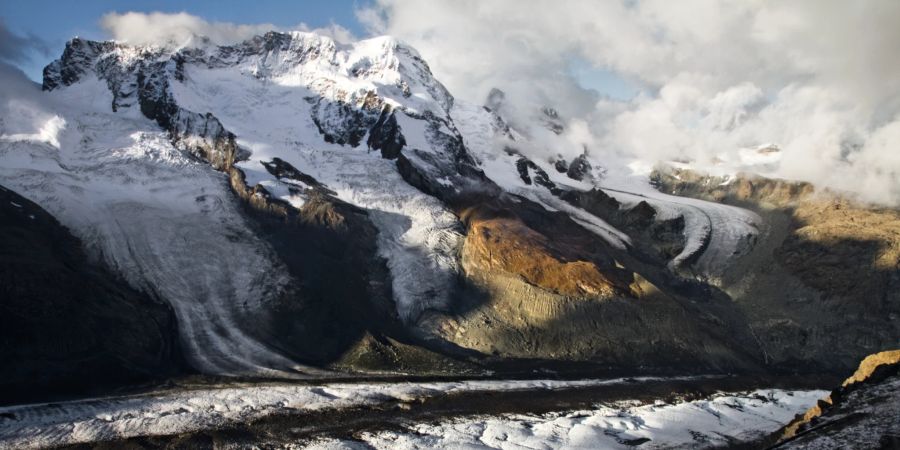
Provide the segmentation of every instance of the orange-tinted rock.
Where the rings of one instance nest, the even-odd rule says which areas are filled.
[[[547,237],[526,226],[519,218],[511,215],[498,215],[494,217],[485,217],[484,211],[469,210],[467,215],[468,221],[468,235],[463,250],[463,259],[470,268],[486,271],[499,271],[518,276],[530,284],[546,289],[560,295],[575,297],[608,297],[629,295],[632,275],[616,267],[601,268],[595,262],[583,259],[566,248],[555,244]]]

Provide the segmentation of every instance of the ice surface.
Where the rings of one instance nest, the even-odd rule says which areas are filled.
[[[360,448],[397,449],[464,448],[500,449],[632,449],[639,444],[641,449],[716,447],[754,439],[775,431],[828,393],[824,391],[788,391],[776,389],[762,389],[747,393],[720,394],[708,399],[670,404],[659,402],[645,406],[635,402],[620,402],[598,405],[592,409],[535,415],[524,414],[468,417],[445,420],[435,423],[418,423],[405,426],[403,430],[360,433],[360,441],[329,439],[316,441],[305,447],[312,449],[355,449]]]
[[[447,382],[369,383],[338,383],[319,385],[275,383],[187,389],[43,404],[0,407],[0,448],[34,448],[142,436],[165,435],[217,428],[237,423],[246,423],[270,415],[292,412],[333,410],[364,406],[381,406],[449,394],[478,391],[521,391],[569,388],[664,380],[660,378],[647,377],[634,379],[582,380],[483,380]],[[626,403],[599,405],[592,410],[529,416],[473,417],[412,426],[407,434],[378,433],[366,435],[365,440],[379,449],[404,444],[408,448],[426,448],[429,442],[439,447],[477,443],[487,427],[494,438],[506,432],[511,444],[524,445],[528,442],[546,441],[542,448],[553,448],[567,442],[608,442],[607,430],[613,430],[620,436],[647,436],[672,442],[691,442],[689,430],[704,432],[716,440],[715,431],[733,435],[771,430],[811,405],[825,393],[821,391],[798,391],[762,390],[750,394],[717,397],[713,399],[673,405],[632,406]]]
[[[685,225],[684,229],[685,245],[681,253],[675,256],[671,263],[673,267],[679,267],[691,261],[689,265],[693,272],[711,282],[715,281],[733,261],[749,252],[755,242],[763,223],[762,219],[756,213],[742,208],[696,199],[665,194],[658,191],[650,186],[646,179],[632,179],[625,182],[621,178],[601,185],[605,192],[627,207],[631,207],[641,201],[645,201],[657,210],[657,220],[680,216],[684,217]]]

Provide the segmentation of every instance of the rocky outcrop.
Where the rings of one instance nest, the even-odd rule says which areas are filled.
[[[0,403],[46,400],[58,396],[99,392],[112,386],[164,378],[185,370],[179,354],[177,328],[174,313],[166,304],[133,289],[102,265],[88,259],[79,240],[74,237],[49,214],[34,203],[0,186],[0,334]]]
[[[564,191],[558,187],[550,179],[547,173],[532,161],[524,157],[520,156],[516,162],[516,168],[520,178],[528,185],[535,184],[545,187],[552,193],[556,195],[561,195]],[[508,149],[510,153],[515,154],[515,153]]]
[[[797,449],[845,449],[849,448],[870,449],[891,449],[900,448],[900,349],[877,353],[866,357],[852,376],[848,378],[828,396],[777,433],[778,441],[772,448]]]
[[[592,177],[591,171],[592,167],[590,163],[587,159],[586,155],[582,154],[575,158],[570,164],[566,172],[567,176],[572,179],[579,181],[585,181],[586,177],[588,182]]]
[[[394,159],[400,156],[401,151],[406,144],[406,140],[401,131],[394,112],[391,107],[384,107],[378,120],[371,129],[367,143],[370,149],[380,150],[383,158],[390,159]]]
[[[587,254],[576,247],[565,247],[525,225],[523,221],[507,211],[484,204],[480,204],[462,211],[461,217],[467,224],[468,232],[463,251],[462,260],[468,274],[498,272],[521,278],[527,283],[563,296],[608,298],[631,295],[629,286],[633,281],[632,275],[614,266],[612,260],[598,261],[596,256]]]

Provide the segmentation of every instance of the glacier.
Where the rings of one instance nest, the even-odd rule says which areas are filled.
[[[322,373],[316,369],[300,366],[250,335],[246,329],[263,316],[268,305],[287,281],[287,273],[266,243],[256,237],[238,211],[223,175],[172,146],[167,135],[136,110],[110,112],[112,96],[104,83],[92,78],[70,88],[63,88],[50,95],[31,85],[31,91],[2,92],[3,96],[20,100],[3,102],[10,108],[21,107],[27,99],[27,113],[39,117],[51,117],[47,122],[4,124],[0,146],[0,181],[43,206],[83,241],[90,255],[114,269],[133,286],[167,301],[174,309],[178,319],[182,344],[190,364],[205,373],[227,375],[296,376]],[[67,124],[50,138],[34,139],[62,120]],[[28,127],[37,127],[37,132],[29,132]],[[16,116],[11,111],[3,117]]]
[[[708,399],[667,403],[660,401],[649,404],[633,401],[598,403],[593,409],[555,412],[546,414],[518,414],[460,417],[436,422],[407,424],[400,430],[361,432],[356,439],[342,439],[324,438],[313,441],[302,448],[323,450],[461,448],[505,449],[520,448],[567,449],[632,449],[636,447],[652,449],[691,448],[714,448],[752,441],[775,431],[799,413],[804,411],[824,395],[825,391],[787,391],[779,389],[761,389],[742,393],[721,393]]]

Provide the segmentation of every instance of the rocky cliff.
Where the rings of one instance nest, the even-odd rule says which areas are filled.
[[[778,442],[771,448],[798,449],[900,449],[900,349],[870,355],[863,359],[855,373],[844,381],[842,385],[804,414],[796,419],[778,433]]]

